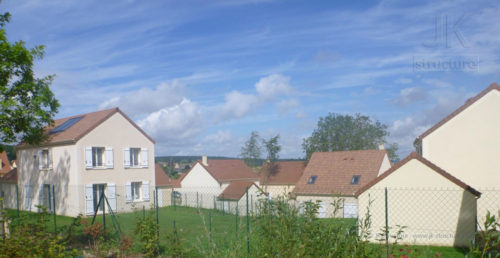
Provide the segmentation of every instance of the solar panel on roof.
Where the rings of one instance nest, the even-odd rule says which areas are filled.
[[[73,125],[82,119],[85,116],[80,116],[78,117],[77,117],[69,119],[62,124],[53,129],[50,133],[52,134],[53,133],[62,132],[66,130]]]

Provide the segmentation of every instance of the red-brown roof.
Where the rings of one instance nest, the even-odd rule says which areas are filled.
[[[0,161],[1,163],[0,176],[7,173],[12,170],[12,168],[11,164],[8,159],[7,155],[8,154],[4,151],[0,153]]]
[[[396,171],[410,161],[416,159],[430,168],[434,171],[441,175],[465,190],[466,190],[479,197],[481,196],[481,193],[465,183],[447,172],[431,162],[415,152],[412,152],[411,154],[386,171],[381,175],[370,182],[357,191],[355,195],[356,197],[373,186],[374,185],[390,175]]]
[[[155,166],[155,180],[156,186],[165,186],[175,188],[179,188],[181,187],[180,183],[182,180],[186,175],[186,173],[182,173],[179,177],[180,178],[174,179],[170,178],[164,171],[160,164],[156,163]]]
[[[119,113],[125,118],[152,142],[155,143],[155,141],[149,136],[136,124],[124,113],[118,108],[110,108],[112,109],[103,110],[84,114],[76,115],[55,120],[53,125],[45,128],[45,132],[48,134],[49,138],[47,142],[42,145],[67,144],[72,144],[76,142],[110,117],[116,113]],[[68,120],[72,118],[76,118],[81,117],[83,118],[77,122],[73,125],[65,130],[61,132],[54,133],[50,133],[52,129],[53,129],[62,124]],[[25,143],[20,143],[17,147],[28,147]]]
[[[250,169],[242,160],[234,159],[228,159],[224,160],[207,160],[208,165],[206,166],[200,161],[197,162],[203,167],[219,182],[227,182],[237,180],[258,180],[257,174]]]
[[[469,99],[460,107],[452,113],[447,116],[439,122],[419,136],[416,140],[421,140],[436,130],[450,120],[459,114],[477,101],[493,90],[497,90],[500,91],[500,86],[496,83],[492,83],[490,86],[474,97],[473,97]]]
[[[384,159],[387,154],[386,150],[357,150],[355,151],[319,152],[313,153],[310,160],[307,165],[303,174],[292,193],[294,195],[331,195],[335,194],[346,195],[352,195],[365,184],[377,177]],[[360,175],[358,184],[351,184],[354,175]],[[313,176],[317,176],[314,184],[308,184],[308,180]]]
[[[0,182],[7,183],[17,183],[17,168],[14,168],[9,171],[9,172],[5,174],[1,177],[0,178]]]
[[[239,200],[244,196],[246,192],[250,187],[254,186],[260,189],[253,181],[232,181],[218,197],[219,199],[228,200]]]
[[[306,166],[306,161],[282,161],[272,163],[264,162],[264,163],[259,173],[260,177],[260,185],[295,185],[302,175]]]

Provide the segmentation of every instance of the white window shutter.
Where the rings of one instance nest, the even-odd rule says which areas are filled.
[[[143,200],[148,201],[150,199],[149,186],[149,181],[143,181],[142,185],[143,195]]]
[[[52,149],[48,149],[48,169],[53,169],[52,153]]]
[[[113,212],[116,212],[117,205],[116,196],[116,185],[113,183],[108,183],[107,186],[107,196],[106,196]]]
[[[147,148],[143,148],[142,150],[141,148],[141,167],[147,168],[148,166],[148,150]]]
[[[92,168],[92,148],[90,147],[86,147],[85,150],[85,164],[86,168]]]
[[[127,182],[125,186],[125,190],[126,190],[125,196],[126,202],[132,202],[132,187],[131,182]]]
[[[93,188],[92,184],[88,184],[86,185],[85,186],[85,195],[86,211],[86,215],[90,215],[94,213],[94,209],[93,194]]]
[[[109,168],[113,168],[113,164],[114,160],[113,155],[113,149],[110,147],[106,147],[106,167]]]
[[[39,169],[43,169],[43,157],[42,150],[38,150],[38,157]]]
[[[125,168],[129,168],[131,164],[130,157],[130,150],[129,148],[125,148],[124,151],[124,166]]]

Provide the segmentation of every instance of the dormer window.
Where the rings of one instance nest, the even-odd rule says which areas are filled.
[[[317,178],[317,176],[313,175],[314,176],[310,176],[310,178],[308,180],[307,184],[315,184],[315,182]]]
[[[353,185],[358,185],[360,180],[360,177],[362,176],[358,175],[354,175],[351,180],[350,184]]]

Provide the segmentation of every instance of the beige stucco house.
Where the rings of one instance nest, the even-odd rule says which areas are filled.
[[[198,161],[184,177],[180,182],[181,186],[178,190],[182,195],[182,204],[186,206],[208,208],[217,208],[217,198],[231,182],[238,181],[250,181],[258,184],[259,179],[256,173],[251,170],[242,160],[234,159],[224,159],[218,160],[214,159],[208,160],[207,156],[203,156],[201,161]]]
[[[101,210],[102,206],[96,207],[102,192],[108,197],[110,208],[116,212],[124,212],[131,211],[134,206],[151,205],[155,183],[154,166],[154,140],[149,136],[118,108],[113,108],[105,110],[73,116],[56,120],[54,126],[46,129],[49,140],[39,147],[26,145],[22,143],[17,146],[17,153],[18,169],[17,182],[19,189],[20,208],[24,210],[36,210],[36,205],[43,205],[50,210],[54,208],[49,200],[52,193],[51,186],[55,186],[56,213],[63,215],[74,216],[79,214],[90,215],[97,209]]]
[[[357,217],[358,204],[355,196],[355,192],[392,166],[386,150],[381,149],[379,150],[359,150],[353,151],[319,152],[313,153],[306,167],[302,176],[297,183],[295,188],[292,193],[295,197],[298,204],[301,206],[307,201],[320,202],[318,216],[322,218],[329,217],[337,217],[352,218]],[[337,203],[336,207],[330,204]]]
[[[268,195],[269,198],[275,198],[279,196],[283,197],[288,198],[294,189],[296,184],[301,177],[305,169],[307,162],[305,161],[281,161],[272,163],[264,162],[261,169],[259,173],[260,181],[259,179],[260,186],[264,192]]]
[[[478,221],[484,220],[487,209],[496,214],[500,209],[500,86],[494,83],[476,96],[471,98],[463,105],[418,137],[415,142],[418,151],[422,156],[478,190],[484,195],[478,201]]]
[[[218,197],[218,209],[235,214],[245,215],[247,210],[247,203],[248,205],[248,212],[252,213],[257,210],[259,204],[259,200],[268,197],[263,191],[257,184],[252,181],[234,181],[230,183]]]
[[[476,227],[476,201],[482,195],[478,191],[414,152],[378,177],[360,189],[356,193],[359,205],[359,221],[363,221],[367,215],[367,208],[371,217],[370,241],[377,242],[380,237],[376,235],[382,232],[386,222],[386,209],[385,188],[387,188],[387,217],[391,236],[397,232],[397,225],[405,226],[400,243],[428,245],[468,246],[474,238]]]

